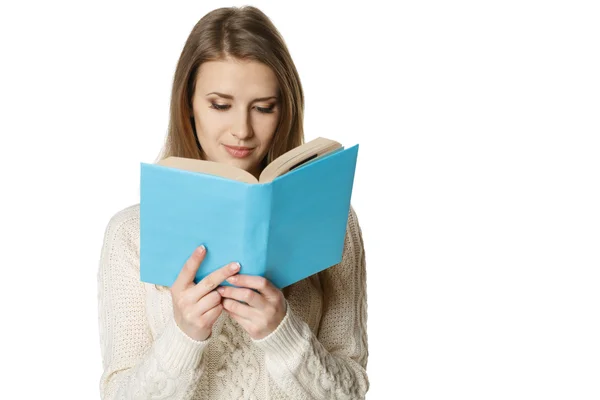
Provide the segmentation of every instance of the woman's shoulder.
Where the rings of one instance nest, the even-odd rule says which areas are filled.
[[[358,263],[364,254],[364,243],[362,230],[358,220],[356,211],[353,205],[350,205],[350,208],[348,217],[344,247],[342,259],[342,262],[351,262]]]
[[[137,203],[120,209],[110,216],[105,229],[105,241],[118,239],[116,238],[134,240],[139,239],[139,203]]]
[[[347,224],[347,235],[349,235],[355,231],[357,232],[355,233],[360,233],[362,236],[362,231],[359,222],[356,211],[353,205],[351,204],[350,204],[348,217]]]
[[[120,209],[113,214],[111,216],[108,222],[108,227],[119,227],[125,225],[132,225],[139,224],[139,217],[140,207],[139,203],[137,203]]]
[[[353,222],[358,221],[355,209],[353,204],[350,204],[349,211],[349,222]]]

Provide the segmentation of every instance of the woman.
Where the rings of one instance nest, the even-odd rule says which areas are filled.
[[[234,263],[224,266],[194,285],[193,278],[208,249],[199,248],[191,255],[170,289],[141,282],[139,274],[139,204],[119,211],[110,220],[105,232],[98,274],[99,324],[103,366],[100,388],[103,399],[363,399],[369,386],[366,370],[368,353],[366,324],[367,316],[365,258],[361,232],[354,209],[350,208],[342,262],[280,291],[264,278],[237,274]],[[186,42],[176,69],[172,92],[169,131],[161,157],[174,156],[204,159],[236,165],[258,176],[266,164],[285,152],[303,143],[303,92],[297,72],[282,38],[270,20],[257,8],[247,6],[242,8],[223,8],[212,11],[197,23]],[[225,279],[237,286],[219,287]]]

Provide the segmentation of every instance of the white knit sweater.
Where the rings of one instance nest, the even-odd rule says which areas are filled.
[[[362,235],[354,209],[350,209],[342,262],[328,269],[283,289],[288,306],[284,319],[275,331],[261,340],[254,340],[224,311],[215,323],[211,335],[206,341],[195,341],[183,333],[174,321],[171,296],[169,289],[139,281],[139,203],[115,213],[106,227],[99,265],[98,282],[99,331],[103,369],[99,390],[103,399],[363,399],[369,385],[366,369],[368,357],[366,275]]]

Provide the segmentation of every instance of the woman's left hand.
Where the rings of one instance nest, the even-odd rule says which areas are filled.
[[[237,287],[222,286],[217,289],[223,298],[222,303],[224,308],[242,327],[254,340],[262,339],[274,331],[282,321],[286,313],[286,302],[283,293],[264,277],[238,274],[226,280]],[[240,301],[247,303],[243,305]]]

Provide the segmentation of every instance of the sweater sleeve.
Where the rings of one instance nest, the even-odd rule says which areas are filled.
[[[100,342],[103,370],[99,385],[102,399],[190,399],[201,373],[200,362],[204,347],[210,339],[200,342],[193,340],[180,330],[173,318],[170,319],[161,335],[152,341],[145,313],[145,290],[139,274],[139,218],[136,214],[123,211],[112,217],[105,231],[98,271],[98,310]]]
[[[318,333],[316,337],[306,323],[295,315],[288,303],[286,315],[276,330],[266,337],[253,342],[264,350],[267,369],[280,391],[295,399],[363,399],[370,386],[366,371],[368,353],[367,326],[366,267],[362,234],[354,211],[351,207],[345,241],[342,262],[321,272],[325,297],[324,309]]]

